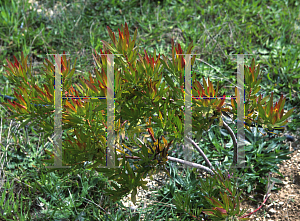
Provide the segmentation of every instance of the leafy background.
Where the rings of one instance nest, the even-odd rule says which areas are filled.
[[[48,54],[67,52],[73,61],[78,57],[74,82],[78,83],[78,76],[87,76],[88,72],[93,72],[92,48],[98,51],[102,46],[100,40],[110,41],[106,28],[108,25],[115,33],[125,21],[129,24],[131,36],[137,27],[140,47],[151,53],[156,49],[157,53],[170,55],[172,37],[185,49],[192,40],[195,45],[193,53],[198,54],[197,58],[207,63],[197,60],[193,70],[200,79],[209,77],[212,82],[220,81],[224,91],[229,94],[236,81],[236,54],[253,54],[245,57],[245,64],[249,64],[253,57],[261,66],[263,79],[261,84],[264,95],[274,92],[274,100],[278,100],[281,94],[287,97],[285,109],[297,108],[286,128],[289,134],[295,134],[300,125],[299,118],[299,77],[294,78],[299,72],[300,46],[299,42],[300,14],[299,1],[204,1],[137,1],[98,1],[94,0],[82,1],[45,1],[5,0],[0,2],[0,86],[3,94],[12,95],[13,88],[9,84],[3,74],[6,58],[12,62],[14,54],[19,60],[22,51],[33,59],[35,74],[40,83],[44,83],[40,71],[45,58],[53,60]],[[1,191],[2,198],[0,212],[3,219],[36,220],[42,217],[52,220],[138,220],[143,212],[134,215],[128,210],[121,209],[119,204],[111,205],[109,199],[101,194],[101,189],[109,187],[106,178],[99,174],[95,175],[83,168],[70,174],[67,180],[61,179],[59,173],[47,173],[40,160],[44,157],[44,148],[50,148],[52,143],[41,139],[35,128],[29,126],[25,129],[18,129],[19,124],[6,118],[10,113],[1,105],[1,179],[2,184]],[[254,172],[247,171],[246,183],[239,185],[248,195],[255,195],[252,199],[261,202],[261,196],[266,184],[265,173],[274,172],[278,164],[284,160],[289,152],[281,137],[270,137],[268,141],[258,133],[255,137],[247,133],[247,140],[250,144],[245,151],[252,159],[247,159],[254,167]],[[230,139],[224,130],[214,126],[203,138],[199,145],[212,161],[222,163],[226,168],[231,162]],[[193,219],[188,214],[171,209],[158,203],[144,216],[150,220]],[[171,182],[161,188],[157,197],[162,203],[167,198],[173,199],[174,191],[184,195],[190,187],[188,181],[176,185],[177,191]],[[201,205],[198,194],[191,194],[191,204]],[[179,146],[169,155],[182,158],[182,150]],[[202,159],[194,155],[193,158],[197,163],[204,164]],[[221,152],[217,151],[218,144],[224,147]],[[277,158],[268,160],[271,155],[276,153]],[[159,215],[153,211],[160,210]],[[173,165],[169,162],[170,171]],[[189,177],[188,170],[185,177]],[[234,124],[229,125],[234,129]]]

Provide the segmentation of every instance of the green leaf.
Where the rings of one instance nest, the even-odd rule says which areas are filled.
[[[297,74],[295,75],[290,76],[293,78],[300,78],[300,74]]]
[[[136,204],[136,200],[137,188],[134,188],[131,195],[131,200],[134,204],[135,205]]]
[[[267,121],[266,113],[265,112],[261,104],[258,104],[259,110],[259,117],[261,117],[265,120]]]
[[[279,122],[281,122],[285,120],[292,115],[295,108],[293,108],[290,110],[284,115],[283,116],[280,120]]]
[[[174,91],[175,88],[174,83],[172,79],[166,74],[165,73],[164,78],[165,78],[167,82]]]
[[[30,118],[26,120],[25,119],[25,123],[24,121],[20,126],[20,128],[22,128],[26,125],[31,121],[33,120]]]
[[[251,184],[249,184],[247,191],[249,193],[250,193],[252,188]]]

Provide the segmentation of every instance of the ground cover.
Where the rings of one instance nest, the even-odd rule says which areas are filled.
[[[298,107],[290,122],[285,133],[295,137],[295,141],[287,144],[291,146],[291,158],[278,166],[284,177],[274,176],[283,181],[282,189],[273,192],[266,205],[253,216],[259,220],[297,220],[299,208],[299,156],[298,152],[299,144],[299,79],[293,79],[294,75],[299,74],[299,23],[300,17],[299,2],[265,1],[250,4],[237,1],[160,1],[91,1],[58,2],[50,1],[31,1],[27,6],[25,1],[3,1],[1,9],[0,73],[4,71],[2,64],[6,64],[5,59],[13,60],[12,54],[20,59],[20,53],[31,54],[34,62],[35,74],[39,73],[41,64],[47,54],[64,51],[79,57],[74,82],[78,76],[85,75],[90,70],[93,74],[91,48],[98,50],[103,46],[99,40],[108,40],[106,25],[116,32],[125,19],[133,32],[136,26],[139,30],[140,47],[152,52],[155,47],[158,53],[169,53],[171,38],[176,39],[184,48],[191,40],[197,44],[194,53],[201,54],[197,58],[207,63],[197,62],[193,70],[206,78],[221,80],[224,90],[231,90],[230,81],[234,82],[236,77],[236,62],[231,54],[254,54],[255,59],[260,63],[263,70],[262,88],[265,95],[273,91],[276,99],[282,94],[287,97],[286,109]],[[32,220],[53,215],[58,220],[74,220],[87,215],[99,220],[104,219],[104,210],[117,217],[131,220],[137,219],[143,213],[138,211],[136,219],[127,208],[123,211],[115,205],[110,205],[109,200],[101,194],[101,189],[107,185],[104,177],[94,175],[84,170],[72,173],[67,180],[61,180],[59,174],[46,174],[39,166],[35,160],[43,155],[43,149],[51,144],[50,140],[44,141],[30,127],[26,130],[19,130],[16,122],[7,120],[8,111],[1,107],[1,166],[2,198],[0,212],[5,219],[21,218],[26,219],[31,215]],[[172,207],[172,203],[167,204],[162,199],[169,190],[164,188],[152,202],[161,201],[143,216],[150,220],[164,220]],[[254,196],[254,203],[248,200],[242,207],[250,206],[248,213],[258,207],[262,201],[263,194],[254,190],[247,197]],[[11,95],[12,89],[1,73],[0,78],[0,89]],[[185,214],[173,212],[173,220],[182,218]],[[205,147],[214,147],[208,140]],[[43,83],[42,77],[37,75],[38,80]],[[179,185],[175,185],[179,190],[184,188]],[[252,60],[245,57],[246,63]]]

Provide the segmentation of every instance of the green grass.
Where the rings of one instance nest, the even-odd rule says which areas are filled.
[[[138,27],[138,40],[141,48],[152,53],[156,47],[156,52],[170,55],[172,36],[185,49],[192,40],[195,44],[194,53],[207,64],[197,60],[193,70],[200,78],[209,76],[212,81],[221,81],[229,94],[236,80],[236,54],[253,54],[245,56],[245,64],[249,64],[253,57],[260,64],[263,72],[262,91],[267,94],[273,91],[277,101],[282,93],[287,97],[286,110],[296,106],[299,112],[299,79],[293,79],[294,74],[299,74],[300,66],[300,1],[219,1],[179,1],[172,0],[160,1],[133,1],[89,0],[63,1],[52,17],[43,12],[44,9],[54,9],[52,0],[39,2],[39,7],[31,6],[24,0],[14,1],[7,0],[0,2],[0,91],[12,96],[12,89],[3,75],[6,58],[12,62],[14,54],[19,60],[22,51],[33,59],[35,73],[40,83],[44,82],[40,72],[44,58],[53,59],[45,54],[61,53],[65,50],[73,62],[78,57],[73,83],[77,82],[78,75],[87,77],[87,72],[93,72],[92,48],[99,52],[102,47],[100,40],[110,41],[106,27],[107,25],[117,34],[121,24],[128,23],[131,36]],[[48,173],[41,163],[44,148],[48,147],[52,143],[41,139],[41,135],[36,133],[33,128],[18,129],[19,123],[7,120],[7,110],[0,106],[1,118],[1,164],[3,185],[1,191],[0,216],[7,220],[40,220],[43,216],[45,220],[74,220],[84,216],[89,217],[84,220],[138,220],[128,210],[124,212],[116,205],[111,205],[110,200],[101,194],[103,188],[107,185],[106,178],[83,169],[69,174],[68,179],[62,179],[57,172]],[[192,218],[176,212],[163,204],[159,204],[144,213],[148,220],[181,220],[191,220]],[[300,125],[298,111],[292,117],[293,121],[288,126],[289,132],[294,132]],[[36,9],[41,9],[43,13],[38,13]]]

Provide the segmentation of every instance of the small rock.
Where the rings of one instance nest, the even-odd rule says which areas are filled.
[[[272,208],[269,210],[270,213],[275,214],[276,212],[276,210]]]
[[[294,137],[289,135],[285,135],[287,139],[287,141],[289,141],[294,142],[295,140],[295,138]]]
[[[137,206],[130,206],[131,211],[134,212],[137,208]]]

